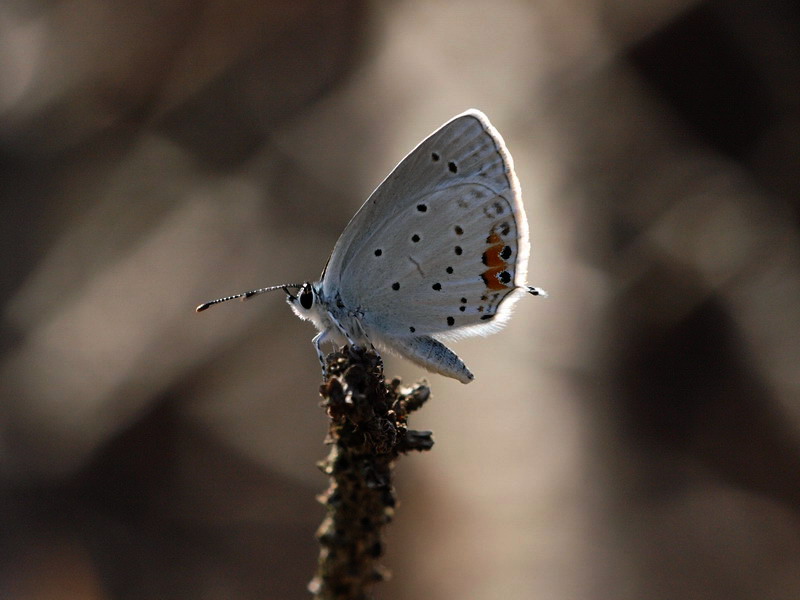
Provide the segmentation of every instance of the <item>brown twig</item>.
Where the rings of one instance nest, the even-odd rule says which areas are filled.
[[[322,403],[330,419],[327,443],[331,445],[329,456],[318,465],[330,478],[329,487],[319,500],[326,506],[327,514],[317,533],[320,546],[320,553],[316,575],[308,586],[317,600],[367,600],[374,584],[386,578],[388,572],[377,562],[384,550],[382,528],[392,520],[396,503],[392,477],[394,463],[400,454],[413,450],[428,450],[433,446],[432,432],[408,430],[407,425],[408,413],[419,408],[429,397],[429,388],[421,383],[409,389],[401,389],[398,378],[386,384],[380,358],[375,352],[345,347],[327,358],[328,377],[321,387]]]

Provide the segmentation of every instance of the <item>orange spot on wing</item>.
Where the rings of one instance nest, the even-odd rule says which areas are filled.
[[[501,272],[505,270],[505,262],[503,265],[491,268],[484,272],[481,276],[487,288],[491,290],[498,290],[507,289],[509,286],[501,282],[498,277]]]
[[[508,269],[508,264],[502,256],[502,252],[506,246],[502,238],[493,230],[485,241],[491,246],[482,254],[482,262],[489,268],[480,275],[489,290],[504,290],[509,288],[509,285],[500,280],[499,275]]]
[[[505,245],[501,244],[494,245],[487,249],[483,254],[483,263],[490,267],[494,267],[505,266],[506,264],[505,260],[501,257],[501,253]]]

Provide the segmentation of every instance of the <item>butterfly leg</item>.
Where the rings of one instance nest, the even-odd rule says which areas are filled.
[[[327,330],[319,333],[311,340],[315,347],[322,370],[323,379],[327,378],[327,371],[326,367],[325,356],[322,351],[321,346],[323,342],[327,341],[329,336]]]
[[[434,338],[426,336],[405,338],[396,338],[391,341],[391,347],[407,359],[429,370],[458,380],[463,383],[469,383],[475,378],[461,359],[451,350]]]
[[[353,315],[353,322],[358,329],[360,338],[366,342],[371,350],[376,350],[374,345],[367,334],[360,320],[357,315]]]
[[[367,335],[365,330],[357,314],[353,313],[348,314],[348,322],[355,331],[356,335],[351,335],[350,330],[346,327],[333,315],[329,311],[328,315],[331,321],[341,333],[351,347],[358,348],[366,344],[374,350],[374,346]]]

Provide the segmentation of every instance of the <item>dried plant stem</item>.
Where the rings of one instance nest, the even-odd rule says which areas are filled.
[[[327,443],[331,446],[328,457],[318,465],[330,478],[329,488],[319,497],[328,512],[317,533],[320,549],[317,572],[308,587],[316,599],[323,600],[367,600],[375,583],[385,579],[387,572],[378,563],[384,547],[382,536],[383,527],[392,520],[396,501],[392,478],[394,463],[400,454],[413,450],[429,450],[433,444],[431,431],[411,431],[407,427],[408,414],[422,405],[430,397],[427,385],[417,384],[414,388],[401,390],[399,379],[386,384],[380,358],[375,352],[345,347],[327,358],[328,377],[321,387],[322,402],[330,419]]]

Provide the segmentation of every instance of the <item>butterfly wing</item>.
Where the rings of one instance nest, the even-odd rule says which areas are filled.
[[[524,286],[529,249],[527,224],[512,161],[501,137],[481,112],[472,109],[445,124],[407,155],[371,195],[345,229],[332,254],[323,276],[323,291],[329,299],[337,292],[346,306],[358,309],[366,329],[386,337],[426,335],[453,337],[488,333],[499,328],[510,314],[510,308]]]

